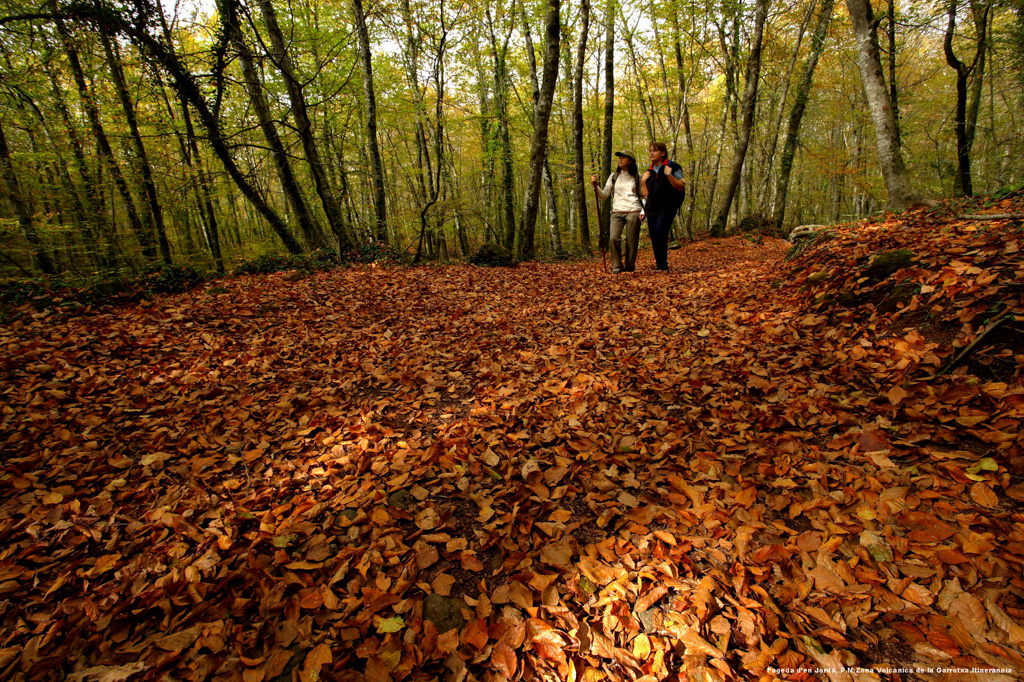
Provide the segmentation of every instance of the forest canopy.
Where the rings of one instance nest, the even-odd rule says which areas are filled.
[[[486,241],[498,242],[522,259],[588,253],[602,242],[588,176],[607,176],[616,149],[646,150],[651,141],[665,141],[687,175],[688,195],[673,228],[676,240],[723,234],[746,220],[783,234],[796,224],[844,222],[920,200],[1003,192],[1021,184],[1024,4],[991,0],[799,2],[519,0],[513,4],[456,0],[293,0],[220,0],[200,3],[106,2],[32,2],[0,1],[0,267],[6,276],[54,274],[71,281],[130,275],[175,263],[220,273],[265,254],[325,250],[342,255],[386,251],[426,259],[468,258]]]

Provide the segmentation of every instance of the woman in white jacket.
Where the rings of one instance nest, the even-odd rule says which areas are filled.
[[[597,187],[597,176],[592,174],[591,182],[602,199],[612,196],[609,249],[611,253],[614,273],[634,271],[639,239],[640,224],[644,218],[644,214],[640,196],[640,179],[635,154],[630,150],[614,152],[617,158],[617,168],[608,178],[603,189]]]

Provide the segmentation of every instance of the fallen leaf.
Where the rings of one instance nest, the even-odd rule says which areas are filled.
[[[320,677],[323,666],[333,662],[333,657],[330,647],[324,643],[320,643],[308,652],[304,660],[299,676],[300,682],[316,682]]]

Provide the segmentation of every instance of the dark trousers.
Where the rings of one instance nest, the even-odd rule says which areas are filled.
[[[662,270],[668,270],[668,262],[667,258],[669,233],[675,216],[675,212],[670,213],[654,214],[648,214],[647,219],[652,248],[656,261],[657,269]]]

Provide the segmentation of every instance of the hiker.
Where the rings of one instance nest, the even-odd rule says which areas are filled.
[[[662,142],[652,142],[649,148],[650,158],[650,166],[642,177],[642,192],[645,199],[645,210],[648,220],[648,227],[656,263],[656,269],[660,271],[669,271],[667,257],[669,232],[677,212],[685,197],[685,180],[681,166],[668,158],[667,145]]]
[[[609,176],[603,189],[597,188],[597,175],[592,175],[591,181],[598,194],[603,199],[612,196],[611,215],[609,230],[609,249],[612,255],[613,273],[634,272],[638,246],[640,222],[644,220],[644,210],[640,197],[641,187],[635,152],[627,150],[615,152],[617,159],[617,169]]]

